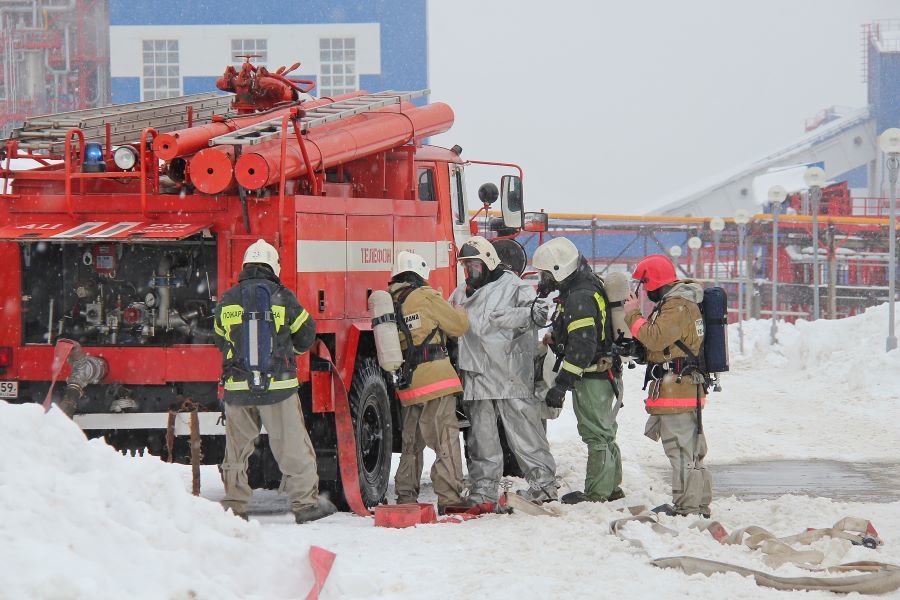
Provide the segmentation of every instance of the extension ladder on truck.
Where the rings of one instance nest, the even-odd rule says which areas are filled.
[[[208,123],[214,115],[227,113],[234,96],[211,92],[165,99],[141,102],[32,117],[11,132],[10,140],[17,140],[19,148],[32,151],[41,150],[60,155],[63,151],[67,132],[73,127],[83,131],[86,142],[108,142],[111,146],[136,141],[145,128],[154,128],[159,134],[191,126]]]
[[[350,99],[335,102],[309,110],[297,121],[301,132],[306,132],[309,128],[344,119],[430,94],[430,89],[398,92],[388,91],[365,95]],[[283,116],[268,120],[210,139],[210,145],[255,145],[277,138],[281,133]]]

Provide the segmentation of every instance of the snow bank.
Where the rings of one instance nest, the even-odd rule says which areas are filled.
[[[795,324],[779,323],[776,345],[770,343],[771,320],[755,320],[744,323],[745,353],[740,355],[738,331],[736,324],[729,327],[730,353],[739,372],[757,369],[787,371],[797,376],[799,382],[823,384],[835,392],[844,394],[848,403],[887,400],[900,401],[900,351],[885,352],[888,322],[888,306],[884,304],[866,310],[864,314],[839,320],[799,321]]]
[[[741,546],[722,547],[706,533],[691,528],[692,519],[661,518],[678,536],[659,536],[644,525],[628,525],[628,536],[643,541],[644,551],[609,534],[609,524],[628,504],[654,506],[670,499],[669,467],[660,444],[643,437],[642,368],[625,373],[625,406],[619,414],[618,443],[622,452],[626,499],[605,505],[560,506],[561,517],[489,516],[458,525],[432,525],[403,530],[376,529],[368,519],[342,514],[300,527],[284,514],[287,499],[272,492],[255,491],[250,524],[227,515],[213,502],[223,495],[215,467],[203,467],[203,499],[189,496],[189,468],[148,458],[122,457],[98,440],[87,442],[79,430],[56,410],[44,415],[39,407],[0,404],[0,588],[2,598],[304,598],[312,579],[305,558],[311,543],[338,553],[322,598],[482,598],[499,594],[519,598],[575,597],[622,598],[781,598],[796,595],[764,589],[736,575],[690,576],[649,566],[649,557],[688,555],[731,562],[784,576],[809,574],[788,564],[774,571],[765,566],[759,554]],[[704,414],[710,463],[789,458],[831,458],[848,461],[896,462],[900,419],[899,352],[883,353],[887,309],[881,306],[853,319],[779,325],[778,344],[769,345],[769,321],[745,322],[745,353],[738,353],[737,326],[730,327],[732,371],[723,378],[724,391],[711,396]],[[747,501],[716,496],[711,508],[728,531],[754,524],[781,536],[795,534],[807,527],[828,527],[847,515],[872,519],[886,544],[876,551],[829,542],[822,547],[834,561],[871,560],[900,563],[900,503],[861,503],[788,495],[770,500]],[[586,451],[578,435],[570,400],[561,417],[547,425],[564,492],[583,487]],[[421,501],[436,501],[425,470]],[[805,599],[834,599],[831,593],[802,594]]]
[[[887,463],[897,460],[896,448],[900,440],[897,425],[900,420],[900,351],[885,352],[888,312],[886,304],[867,310],[864,314],[840,320],[799,321],[795,324],[779,322],[776,345],[770,343],[771,320],[752,320],[744,323],[744,354],[739,353],[738,325],[729,326],[731,372],[723,376],[723,392],[711,395],[705,417],[710,448],[710,460],[714,462],[737,462],[764,458],[856,460]]]
[[[81,431],[57,409],[45,415],[38,405],[12,405],[0,401],[0,504],[4,515],[0,521],[0,597],[9,598],[243,598],[302,597],[312,584],[311,572],[305,566],[308,544],[299,543],[275,548],[265,542],[258,522],[247,523],[223,511],[218,504],[188,494],[178,470],[154,457],[125,458],[100,440],[87,441]]]

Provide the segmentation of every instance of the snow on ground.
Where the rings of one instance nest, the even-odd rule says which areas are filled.
[[[302,527],[292,523],[285,498],[274,492],[256,492],[250,524],[224,513],[216,503],[223,491],[215,467],[203,468],[203,499],[189,496],[189,469],[150,458],[122,457],[99,441],[87,442],[75,426],[55,410],[45,416],[39,407],[0,404],[0,598],[304,598],[312,582],[305,556],[311,543],[338,553],[322,598],[536,598],[586,596],[598,598],[782,598],[792,594],[766,589],[736,575],[689,576],[648,566],[649,557],[688,555],[725,561],[771,572],[755,553],[743,547],[724,547],[690,526],[694,520],[663,517],[664,525],[679,531],[675,537],[657,535],[647,525],[628,525],[626,534],[643,542],[645,551],[610,535],[608,525],[626,505],[655,505],[668,500],[667,464],[660,445],[643,437],[642,369],[626,371],[626,405],[620,413],[619,442],[623,455],[625,501],[562,507],[562,517],[487,516],[458,525],[432,525],[403,530],[374,528],[370,520],[343,513]],[[881,306],[861,316],[836,322],[780,324],[777,345],[768,344],[769,321],[745,322],[745,353],[739,354],[736,326],[731,326],[732,372],[723,379],[723,392],[712,395],[704,416],[712,463],[785,458],[825,458],[848,461],[899,462],[900,352],[883,353],[887,309]],[[886,544],[877,552],[832,541],[821,545],[833,561],[874,560],[900,564],[900,504],[863,504],[800,496],[784,496],[774,500],[715,499],[713,514],[729,531],[754,523],[782,536],[801,532],[806,527],[828,527],[846,515],[872,519]],[[585,457],[569,402],[562,416],[549,424],[549,435],[565,490],[581,488]],[[808,575],[797,567],[783,566],[773,572],[783,576]],[[434,501],[425,471],[422,499]],[[804,598],[833,598],[831,594],[815,591]]]

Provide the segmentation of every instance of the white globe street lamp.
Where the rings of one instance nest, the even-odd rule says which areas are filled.
[[[812,237],[813,259],[812,267],[813,271],[813,309],[812,320],[817,320],[820,315],[820,281],[819,258],[818,227],[819,204],[822,194],[822,189],[827,181],[825,171],[819,167],[810,167],[804,173],[804,180],[809,190],[812,208]]]
[[[738,209],[735,213],[734,218],[738,231],[738,262],[737,282],[738,292],[737,314],[739,334],[740,350],[743,355],[744,349],[744,339],[742,323],[743,319],[743,285],[741,273],[745,265],[744,239],[746,227],[750,219],[749,211],[745,209]]]
[[[886,161],[889,174],[890,192],[889,225],[888,231],[889,241],[889,289],[888,293],[889,313],[888,336],[886,342],[886,351],[897,348],[897,338],[895,334],[895,306],[896,284],[896,187],[900,165],[900,128],[891,128],[884,131],[879,137],[879,145],[883,153],[887,155]]]
[[[719,246],[720,236],[725,227],[725,223],[723,219],[719,217],[713,217],[709,223],[709,229],[713,232],[714,244],[714,251],[713,272],[714,286],[718,287],[719,261]]]
[[[773,215],[772,250],[771,267],[772,265],[772,287],[771,308],[772,320],[770,332],[771,344],[774,345],[776,341],[777,329],[777,304],[778,270],[778,217],[782,203],[787,196],[787,191],[782,185],[774,185],[768,189],[768,200],[771,206]]]
[[[669,248],[668,252],[672,260],[674,266],[677,272],[678,266],[678,259],[682,254],[682,249],[680,245],[673,245]]]
[[[692,236],[687,242],[688,247],[691,251],[692,255],[692,273],[695,278],[698,278],[699,264],[699,251],[702,246],[702,239],[696,236]]]

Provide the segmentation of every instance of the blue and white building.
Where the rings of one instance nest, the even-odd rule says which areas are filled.
[[[314,0],[288,2],[260,0],[250,3],[237,0],[155,0],[151,2],[132,2],[128,0],[109,0],[111,93],[114,104],[214,91],[215,82],[229,63],[238,66],[244,61],[236,55],[257,54],[253,62],[271,69],[301,61],[301,66],[290,75],[316,81],[315,96],[327,96],[361,89],[369,91],[422,89],[428,87],[427,0]]]

